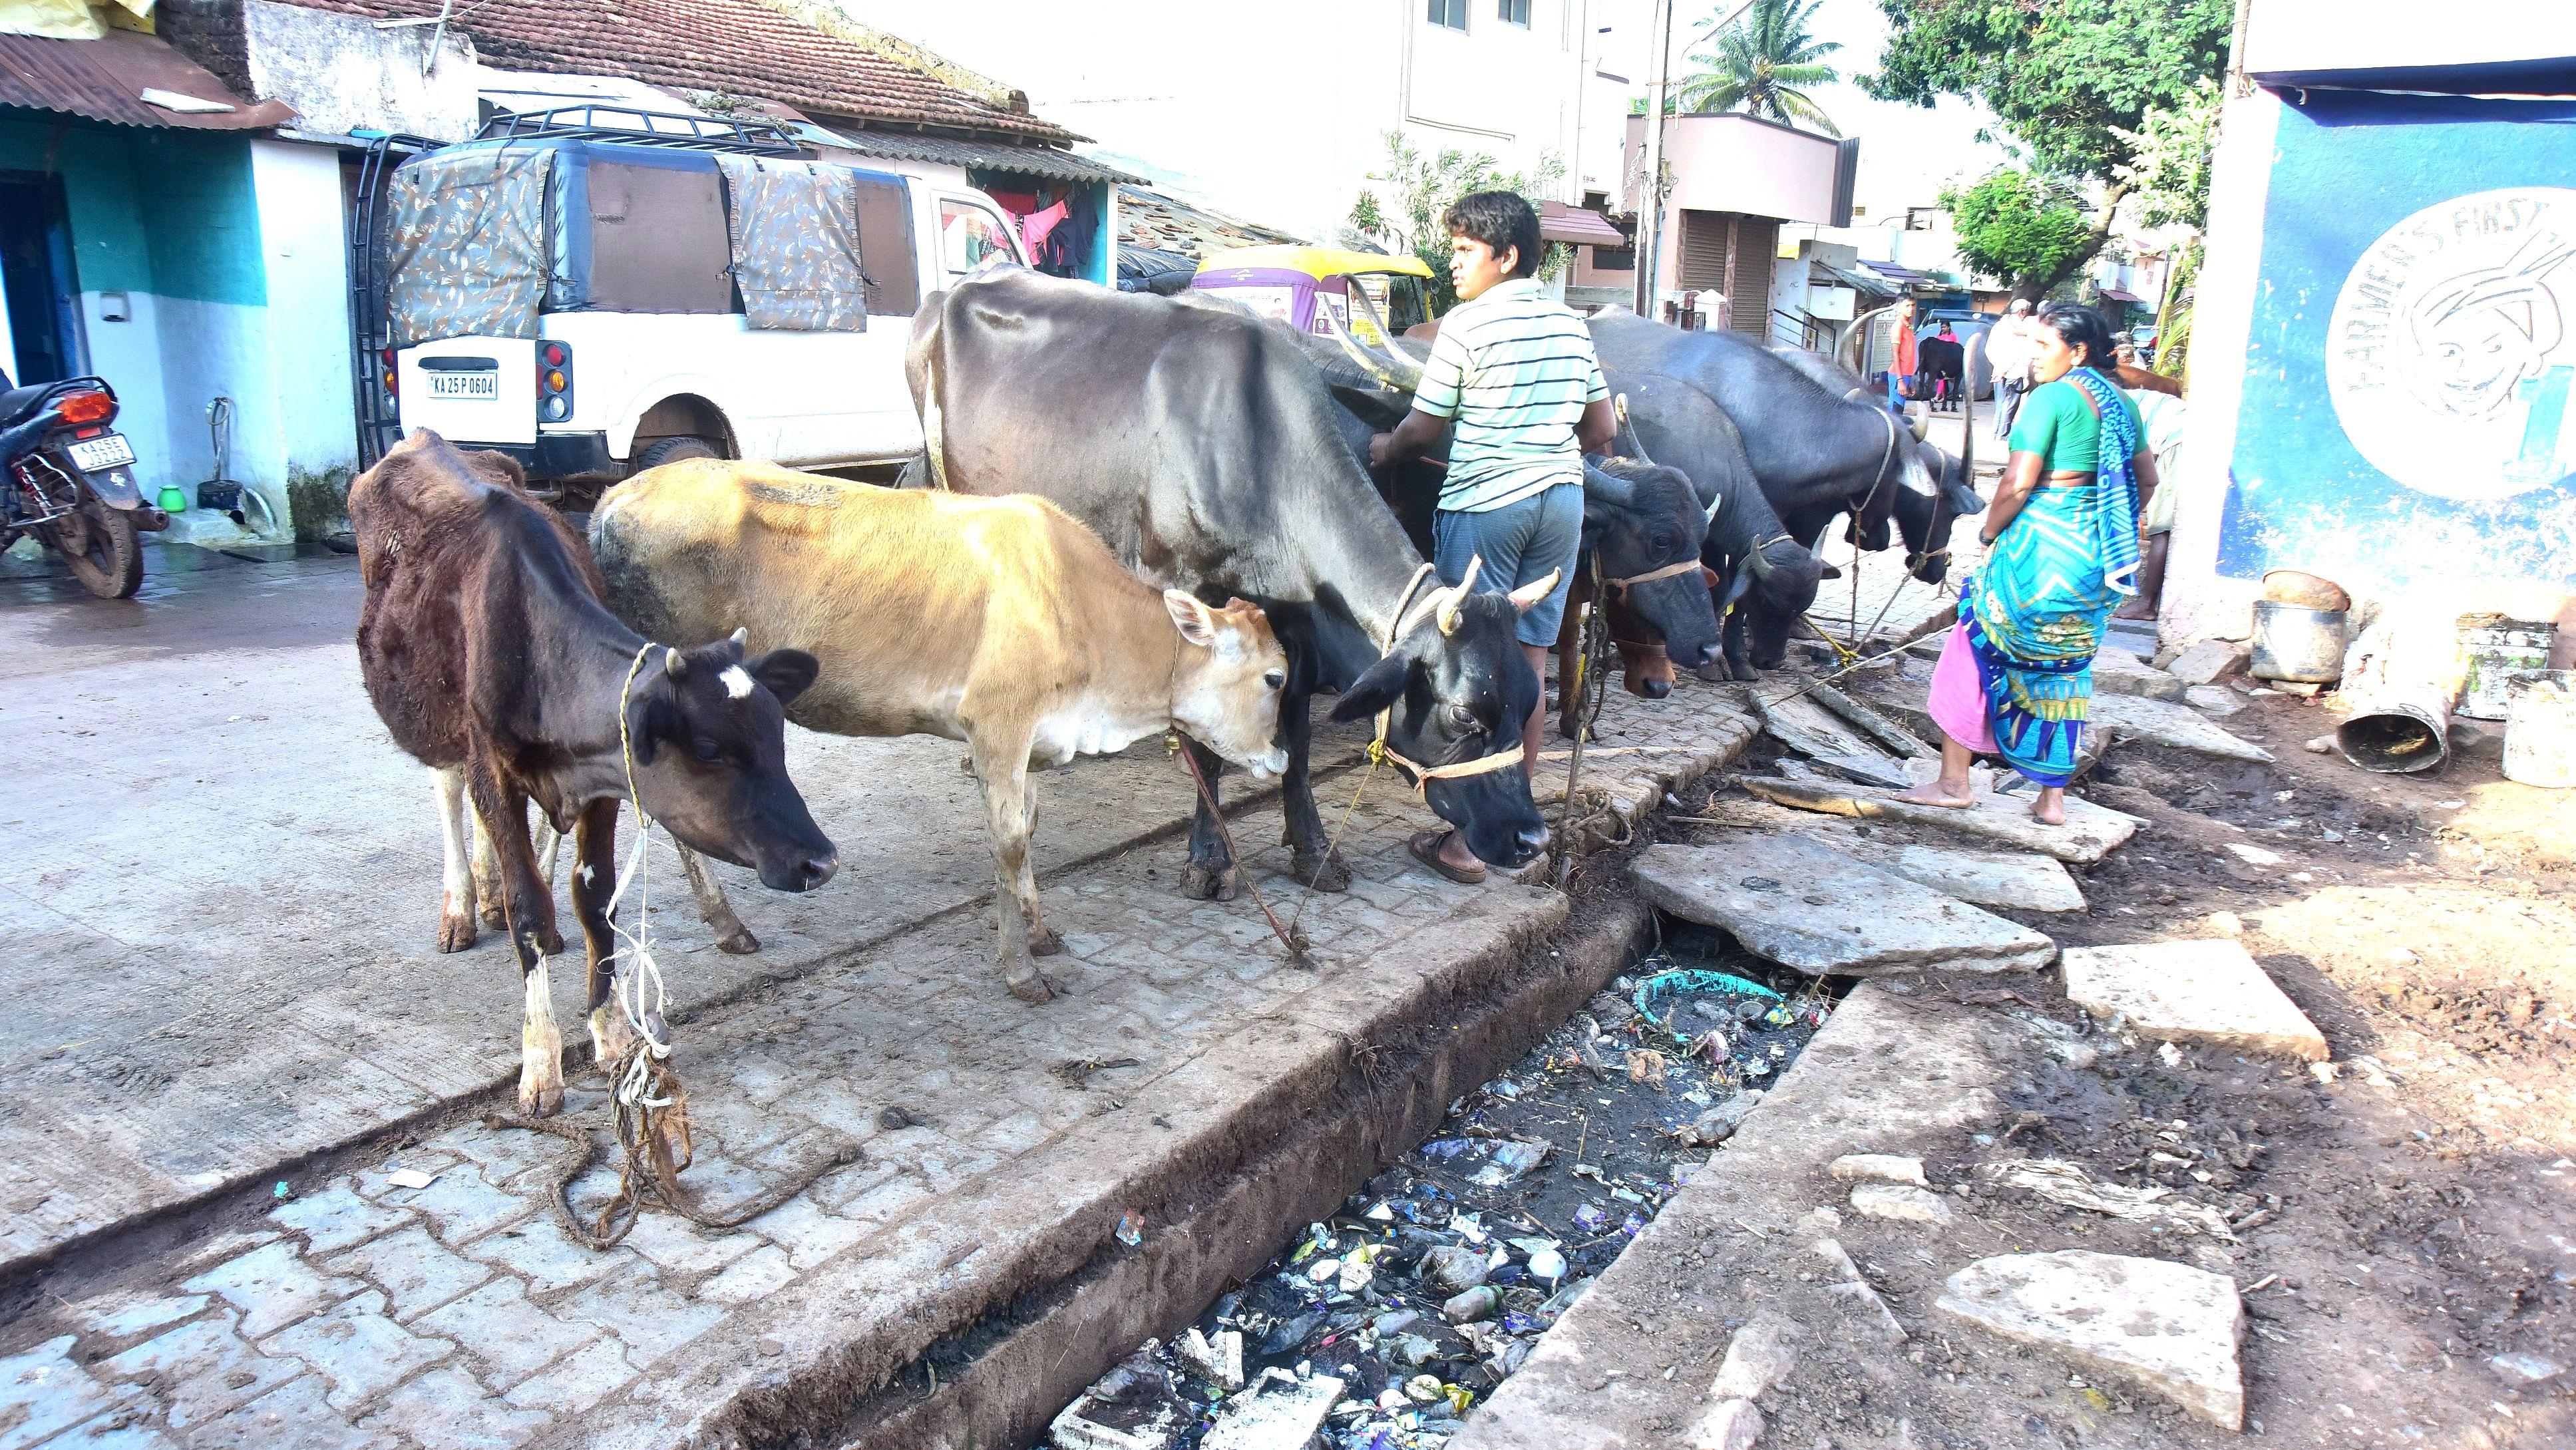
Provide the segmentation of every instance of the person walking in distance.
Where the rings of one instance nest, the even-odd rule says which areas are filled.
[[[1918,339],[1913,325],[1914,305],[1910,298],[1896,304],[1893,314],[1893,356],[1886,375],[1888,406],[1892,412],[1904,413],[1906,400],[1910,396],[1918,363]]]
[[[1992,373],[1995,397],[1994,438],[1999,442],[2008,440],[2023,398],[2029,390],[2037,343],[2029,300],[2017,298],[2011,302],[2009,312],[1992,326],[1985,349]]]
[[[1434,521],[1434,564],[1444,583],[1458,585],[1478,557],[1477,589],[1507,593],[1553,579],[1545,598],[1518,616],[1517,639],[1541,681],[1557,637],[1581,540],[1583,455],[1607,452],[1615,429],[1613,410],[1588,331],[1579,315],[1543,294],[1535,278],[1542,247],[1537,211],[1517,193],[1494,191],[1466,195],[1442,218],[1451,238],[1450,272],[1461,303],[1443,318],[1408,415],[1393,431],[1372,438],[1368,463],[1378,471],[1422,456],[1455,428]],[[1455,831],[1418,833],[1409,843],[1413,856],[1443,876],[1469,885],[1485,879],[1485,869]],[[1545,701],[1521,725],[1524,770],[1535,772]]]

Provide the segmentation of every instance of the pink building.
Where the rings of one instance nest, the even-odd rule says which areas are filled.
[[[1656,278],[1656,316],[1678,321],[1687,310],[1703,325],[1724,325],[1756,337],[1768,335],[1775,305],[1804,310],[1809,275],[1803,261],[1780,267],[1780,227],[1785,221],[1847,226],[1858,153],[1856,140],[1843,141],[1739,113],[1674,115],[1664,130],[1665,220]],[[1623,207],[1634,213],[1641,199],[1647,118],[1639,114],[1626,123]],[[1635,258],[1626,270],[1603,267],[1596,253],[1572,280],[1586,287],[1633,287]],[[1694,303],[1705,292],[1728,299],[1722,318],[1696,318]]]

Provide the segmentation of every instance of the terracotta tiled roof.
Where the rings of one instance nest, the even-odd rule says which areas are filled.
[[[483,61],[509,69],[625,76],[657,86],[770,100],[804,111],[890,124],[932,126],[1060,143],[1080,139],[1063,128],[1001,105],[807,23],[761,0],[484,0],[456,5],[451,25],[469,32]],[[440,0],[290,0],[305,8],[384,19],[436,16]]]

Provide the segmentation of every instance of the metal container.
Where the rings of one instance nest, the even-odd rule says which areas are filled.
[[[2499,614],[2461,615],[2458,634],[2463,683],[2455,712],[2466,717],[2488,720],[2505,720],[2511,683],[2546,670],[2556,627],[2552,623],[2509,620]]]
[[[2515,682],[2509,689],[2502,771],[2508,779],[2527,785],[2576,789],[2576,670],[2546,670]]]
[[[2258,678],[2287,682],[2326,683],[2340,678],[2348,633],[2348,612],[2341,609],[2327,610],[2267,599],[2254,602],[2249,673]]]
[[[2378,773],[2415,773],[2439,767],[2448,757],[2446,695],[2440,686],[2428,683],[2414,686],[2386,685],[2356,704],[2351,714],[2336,728],[2336,747],[2346,760],[2362,770]]]

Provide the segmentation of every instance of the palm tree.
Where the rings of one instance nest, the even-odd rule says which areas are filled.
[[[1841,133],[1828,116],[1799,88],[1839,82],[1840,72],[1822,60],[1840,47],[1839,43],[1814,41],[1808,27],[1824,0],[1755,0],[1751,10],[1719,36],[1716,49],[1689,57],[1699,70],[1676,87],[1677,106],[1685,112],[1713,113],[1739,109],[1792,124],[1803,121],[1837,138]]]

